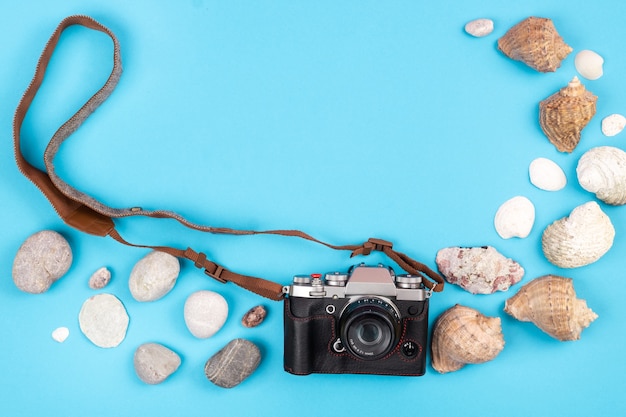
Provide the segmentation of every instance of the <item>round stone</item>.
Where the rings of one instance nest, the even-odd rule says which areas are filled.
[[[134,355],[134,368],[137,375],[143,382],[154,385],[162,382],[166,379],[178,369],[181,363],[181,358],[177,353],[162,345],[157,343],[146,343],[137,348]]]
[[[18,250],[13,263],[12,274],[15,285],[21,290],[30,293],[42,293],[48,290],[52,284],[64,275],[70,268],[72,261],[72,252],[69,244],[65,238],[55,231],[45,230],[34,234],[25,240]]]
[[[129,317],[121,301],[112,294],[102,293],[89,298],[84,302],[79,314],[79,321],[80,329],[85,336],[93,343],[97,346],[104,348],[116,347],[124,340],[129,322]]]
[[[167,294],[174,287],[180,271],[180,265],[177,258],[164,252],[152,251],[139,261],[132,269],[129,280],[129,288],[132,295],[136,300],[142,302],[158,300]]]
[[[231,388],[241,383],[256,370],[261,360],[261,356],[260,349],[253,343],[245,339],[236,339],[228,343],[228,344],[208,360],[205,365],[205,375],[210,381],[219,386],[225,388]]]
[[[224,297],[217,293],[207,290],[203,290],[192,293],[187,299],[184,306],[184,319],[188,329],[196,338],[208,338],[215,334],[224,324],[228,315],[228,305]]]

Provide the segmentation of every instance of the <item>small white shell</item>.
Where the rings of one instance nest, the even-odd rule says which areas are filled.
[[[63,343],[68,337],[70,332],[68,328],[66,327],[59,327],[54,330],[51,334],[51,336],[55,341],[59,343]]]
[[[535,208],[533,204],[528,198],[521,196],[516,196],[502,204],[495,215],[494,225],[498,234],[504,239],[508,239],[514,237],[524,238],[528,236],[533,226],[535,218]]]
[[[469,22],[465,25],[465,32],[475,37],[483,37],[488,35],[493,32],[494,26],[494,22],[490,19],[483,18],[479,19],[476,19]]]
[[[626,126],[626,117],[620,114],[611,114],[603,119],[601,125],[602,133],[606,136],[611,137],[616,135],[620,133]]]
[[[608,204],[615,205],[621,205],[626,204],[626,152],[618,148],[609,146],[603,146],[591,149],[582,155],[578,163],[576,171],[581,187],[590,192],[595,193],[597,198]]]
[[[529,175],[531,183],[540,189],[547,191],[557,191],[565,187],[567,180],[565,174],[559,165],[547,158],[537,158],[532,161],[529,167]]]
[[[603,67],[604,59],[600,55],[593,51],[589,50],[582,50],[575,56],[575,66],[580,75],[585,78],[591,80],[595,80],[599,78],[603,75]]]
[[[569,216],[555,221],[544,230],[542,237],[542,249],[548,261],[557,266],[564,268],[573,268],[588,265],[598,260],[611,248],[615,235],[615,230],[609,218],[595,201],[591,201],[575,208]]]

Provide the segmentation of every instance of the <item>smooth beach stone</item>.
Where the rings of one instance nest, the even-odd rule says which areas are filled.
[[[135,371],[138,377],[144,382],[152,385],[161,383],[177,370],[181,363],[181,358],[177,353],[162,345],[157,343],[146,343],[141,345],[136,349],[133,362]]]
[[[188,329],[196,338],[208,338],[215,334],[224,324],[228,315],[228,305],[224,297],[215,292],[204,290],[192,293],[187,299],[184,306],[184,319]]]
[[[464,30],[469,34],[475,37],[483,37],[488,35],[492,33],[494,29],[494,22],[490,19],[485,18],[481,18],[470,21],[466,24]]]
[[[180,271],[180,264],[177,258],[164,252],[152,251],[139,261],[132,269],[129,280],[129,288],[132,295],[136,300],[142,302],[158,300],[167,294],[174,287]]]
[[[239,384],[254,372],[258,366],[261,360],[261,356],[260,349],[253,343],[245,339],[240,338],[232,341],[208,360],[205,365],[205,375],[210,381],[219,386],[225,388],[231,388]]]
[[[25,240],[18,250],[13,263],[12,274],[15,285],[21,290],[30,293],[42,293],[48,290],[52,284],[64,275],[69,269],[72,263],[72,252],[69,244],[63,236],[56,232],[48,230],[44,230],[34,234]]]
[[[110,281],[111,277],[111,273],[106,267],[102,267],[93,273],[88,282],[89,287],[92,289],[101,289],[105,287]]]
[[[79,321],[80,329],[85,336],[93,343],[97,346],[104,348],[109,348],[118,346],[125,338],[129,322],[129,317],[121,301],[112,294],[102,293],[89,298],[84,302],[79,314]]]
[[[257,326],[261,324],[264,320],[267,314],[265,307],[261,305],[259,305],[252,308],[243,316],[242,321],[242,325],[248,328],[252,328]]]

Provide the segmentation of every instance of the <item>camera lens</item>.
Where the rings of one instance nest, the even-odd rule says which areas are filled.
[[[341,338],[348,351],[360,359],[369,360],[379,359],[387,354],[397,345],[400,335],[400,320],[398,312],[390,302],[377,297],[361,298],[348,305],[342,314],[340,321]]]

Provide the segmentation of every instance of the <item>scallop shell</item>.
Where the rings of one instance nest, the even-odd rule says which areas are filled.
[[[538,71],[543,72],[553,72],[560,67],[562,61],[573,49],[565,43],[562,38],[557,32],[552,21],[548,18],[530,17],[513,26],[503,37],[498,40],[498,49],[511,59],[521,61]]]
[[[572,152],[579,142],[583,128],[587,125],[596,112],[596,106],[597,96],[586,90],[577,77],[574,77],[567,86],[539,103],[540,115],[539,121],[543,131],[553,145],[561,152]]]
[[[604,146],[591,149],[581,156],[576,169],[579,182],[582,188],[590,192],[595,193],[596,197],[608,204],[615,205],[621,205],[626,204],[626,152],[618,148],[609,146]]]
[[[615,230],[609,218],[595,201],[591,201],[575,208],[569,216],[555,221],[544,230],[542,237],[542,247],[544,255],[552,264],[564,268],[573,268],[591,264],[603,256],[612,246],[615,234]]]
[[[522,238],[526,238],[530,233],[534,224],[535,218],[535,208],[532,202],[527,198],[523,196],[517,196],[508,200],[500,206],[496,213],[494,220],[494,225],[497,232],[503,239],[507,239],[515,237]]]
[[[547,275],[531,281],[523,286],[518,293],[506,301],[504,311],[520,321],[528,321],[533,323],[543,331],[553,337],[561,341],[578,340],[583,329],[589,326],[598,316],[587,305],[585,300],[577,299],[572,279],[551,275]]]
[[[500,317],[488,317],[471,308],[463,306],[457,304],[446,311],[438,318],[434,326],[432,341],[432,367],[440,373],[445,373],[458,370],[467,364],[480,364],[494,359],[502,350],[505,344],[502,333]]]

